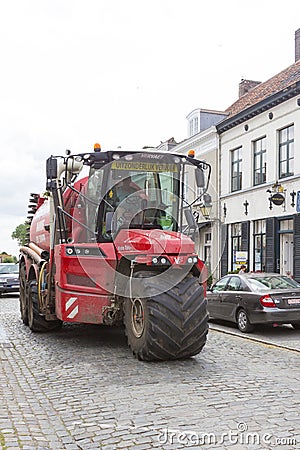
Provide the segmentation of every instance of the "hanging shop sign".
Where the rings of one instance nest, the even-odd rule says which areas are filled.
[[[276,193],[272,195],[270,199],[273,204],[277,206],[279,206],[283,204],[285,200],[285,198],[283,194],[279,193]]]

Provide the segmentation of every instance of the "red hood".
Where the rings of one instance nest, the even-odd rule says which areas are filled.
[[[188,237],[180,233],[155,229],[148,230],[132,229],[122,229],[115,238],[114,243],[117,252],[119,256],[131,254],[165,254],[191,254],[195,252],[194,242]]]

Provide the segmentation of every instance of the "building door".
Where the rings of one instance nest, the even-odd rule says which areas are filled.
[[[280,248],[279,263],[280,273],[286,275],[289,271],[293,276],[293,258],[294,254],[293,247],[293,219],[289,219],[285,220],[280,220],[279,225],[280,242],[279,240]]]

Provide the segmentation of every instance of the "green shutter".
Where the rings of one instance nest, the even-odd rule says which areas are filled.
[[[228,271],[228,225],[224,224],[221,227],[221,276],[227,275]]]
[[[276,244],[275,240],[276,234],[276,218],[272,217],[267,219],[266,220],[266,272],[276,272]]]
[[[294,269],[293,271],[294,277],[299,283],[300,281],[300,215],[295,215],[294,218],[294,234],[293,238],[294,246]]]

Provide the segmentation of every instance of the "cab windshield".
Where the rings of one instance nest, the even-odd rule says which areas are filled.
[[[161,165],[161,170],[151,171],[138,170],[139,166],[133,166],[133,170],[120,169],[120,165],[112,163],[109,171],[104,168],[94,170],[88,185],[88,197],[94,200],[95,205],[89,205],[89,220],[92,229],[98,230],[98,234],[106,240],[117,234],[120,228],[160,229],[174,231],[178,230],[179,186],[179,174],[177,165]],[[99,196],[101,200],[98,209]]]

